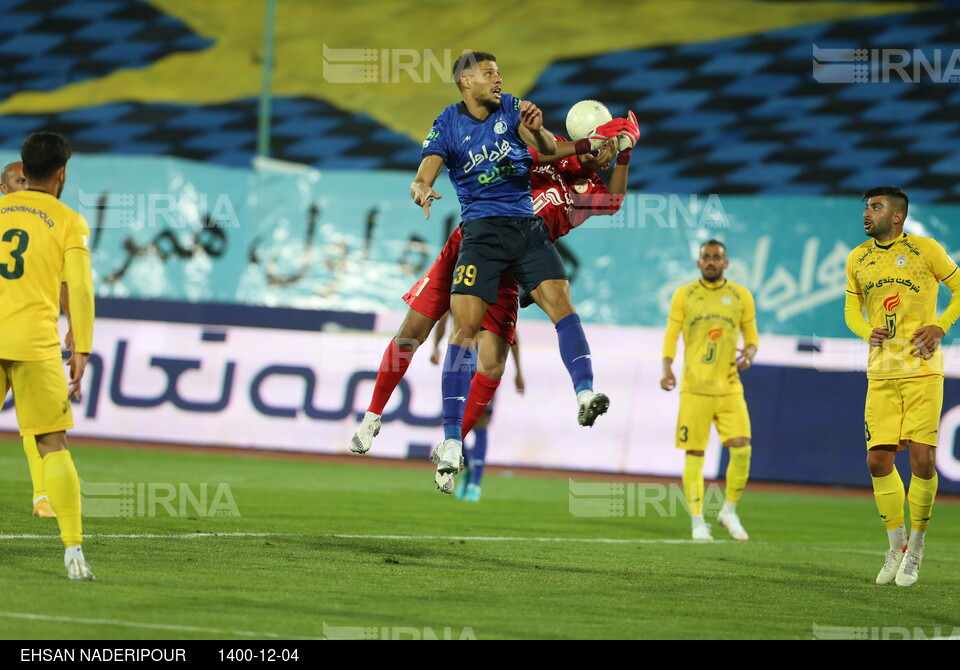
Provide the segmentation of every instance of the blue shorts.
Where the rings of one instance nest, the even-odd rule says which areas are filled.
[[[463,238],[453,277],[452,292],[477,296],[489,304],[496,304],[501,274],[508,270],[515,278],[520,288],[521,306],[526,307],[532,302],[529,294],[545,280],[568,279],[565,266],[540,217],[495,217],[462,221],[461,228]]]

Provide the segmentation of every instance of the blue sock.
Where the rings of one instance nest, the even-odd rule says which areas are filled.
[[[575,313],[560,320],[555,325],[558,335],[560,354],[571,378],[576,393],[593,390],[593,373],[589,346],[582,328],[579,316]]]
[[[487,439],[488,433],[487,429],[480,429],[474,428],[475,441],[471,451],[471,460],[469,472],[469,484],[480,486],[483,474],[485,457],[487,449]]]
[[[476,367],[472,350],[449,344],[445,358],[441,381],[443,401],[443,422],[445,439],[452,439],[461,440],[463,415],[473,372]]]

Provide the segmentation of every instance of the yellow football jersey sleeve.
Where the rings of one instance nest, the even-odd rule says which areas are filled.
[[[868,240],[851,251],[848,257],[845,314],[846,323],[859,338],[868,339],[874,328],[886,327],[892,335],[879,347],[870,347],[867,379],[889,379],[939,374],[943,374],[943,353],[939,348],[928,361],[910,354],[914,333],[923,326],[938,325],[946,332],[960,313],[960,273],[955,262],[948,256],[942,246],[933,239],[903,234],[889,243],[882,245],[873,240]],[[936,309],[940,280],[952,291],[951,303],[938,320]]]
[[[61,356],[57,321],[60,313],[59,300],[65,252],[88,254],[89,229],[83,217],[50,194],[27,190],[0,197],[0,359],[22,361],[44,360]],[[82,318],[92,321],[92,310]]]
[[[672,299],[663,351],[664,358],[675,358],[677,333],[682,331],[685,348],[681,390],[700,394],[719,395],[742,392],[742,386],[736,365],[738,345],[742,331],[745,345],[758,343],[754,299],[748,290],[727,280],[714,284],[699,280],[677,289]]]

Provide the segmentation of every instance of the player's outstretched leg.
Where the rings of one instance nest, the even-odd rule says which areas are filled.
[[[436,321],[410,308],[398,331],[386,348],[382,357],[371,401],[360,425],[351,440],[349,449],[354,453],[363,454],[370,450],[373,440],[380,432],[383,409],[402,378],[405,374],[416,351],[429,335]]]
[[[605,394],[594,391],[591,352],[578,315],[575,311],[569,292],[569,282],[565,280],[549,280],[541,282],[530,295],[555,324],[558,336],[558,344],[561,357],[572,381],[578,402],[578,423],[583,426],[592,426],[597,417],[607,412],[609,405],[609,399]]]
[[[64,561],[68,578],[72,580],[91,581],[95,579],[85,559],[82,549],[82,531],[80,489],[79,478],[70,453],[66,448],[65,434],[61,432],[38,436],[37,440],[39,452],[43,455],[47,489],[51,504],[56,513],[61,535],[65,548]]]
[[[35,436],[23,436],[23,445],[29,468],[33,487],[33,516],[41,518],[55,518],[56,515],[49,501],[46,490],[45,474],[43,464],[43,460],[38,451]]]
[[[465,438],[468,434],[488,412],[505,370],[506,362],[511,346],[502,336],[488,330],[482,330],[477,336],[478,344],[477,370],[471,381],[470,389],[465,406],[462,428],[462,437]]]
[[[737,438],[728,443],[730,458],[726,474],[726,489],[724,505],[717,518],[718,524],[727,529],[733,539],[739,541],[747,541],[749,537],[738,516],[736,508],[748,479],[752,447],[748,444],[742,445],[746,438]]]
[[[609,407],[609,399],[605,394],[594,391],[592,364],[590,349],[578,315],[574,313],[565,317],[556,323],[560,353],[574,386],[578,402],[578,423],[583,426],[593,426],[597,417],[606,413]]]

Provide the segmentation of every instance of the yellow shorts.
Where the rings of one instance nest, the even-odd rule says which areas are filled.
[[[60,357],[41,361],[18,361],[0,360],[0,398],[4,397],[12,386],[17,416],[21,436],[37,435],[62,431],[73,428],[72,408],[68,396],[68,389],[66,377]]]
[[[711,424],[715,423],[722,443],[725,444],[734,438],[743,437],[750,439],[751,435],[749,415],[743,394],[737,393],[722,395],[710,395],[681,392],[676,442],[678,448],[690,451],[704,451],[708,444]]]
[[[927,376],[885,380],[868,380],[868,388],[865,405],[865,434],[867,449],[883,445],[896,445],[899,450],[905,448],[905,441],[937,446],[943,399],[943,375],[928,375]]]

